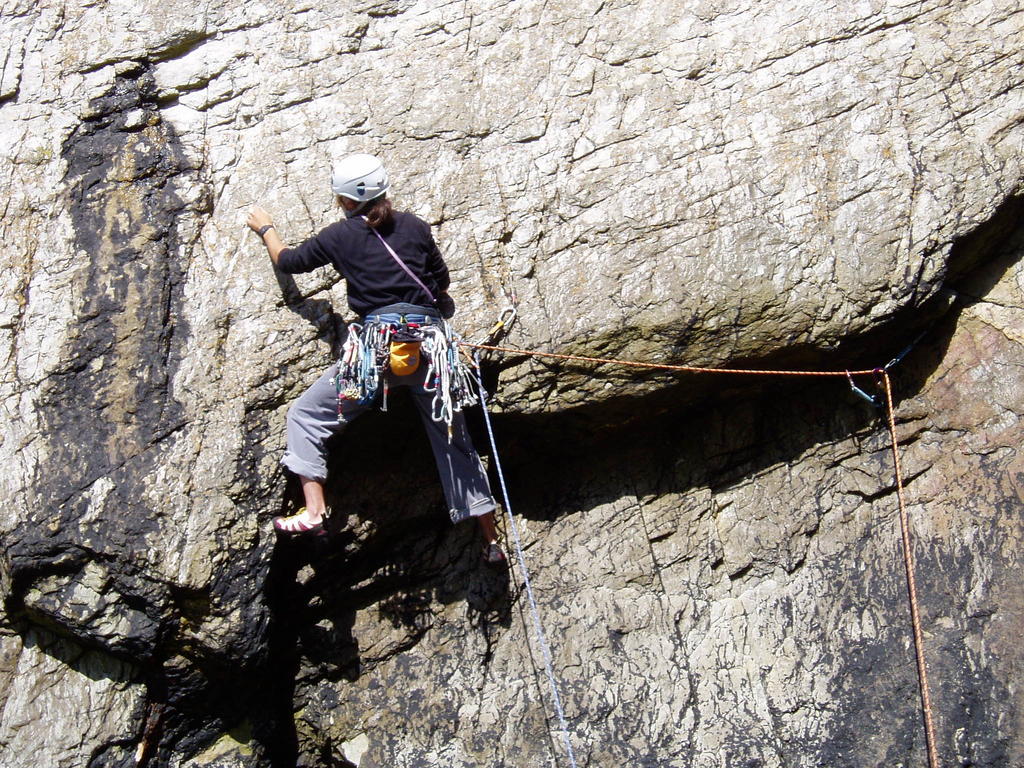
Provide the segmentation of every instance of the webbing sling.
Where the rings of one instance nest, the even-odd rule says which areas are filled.
[[[367,226],[371,229],[397,264],[403,269],[405,273],[411,277],[426,294],[433,305],[437,306],[437,300],[434,295],[418,276],[412,271],[390,246],[379,232],[367,222]],[[366,216],[362,217],[366,222]]]

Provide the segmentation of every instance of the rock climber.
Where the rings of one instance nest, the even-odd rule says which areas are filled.
[[[275,266],[286,274],[303,273],[331,264],[346,280],[348,305],[362,320],[350,328],[350,338],[358,345],[358,332],[397,333],[398,329],[441,332],[455,307],[447,293],[450,275],[427,223],[411,213],[395,210],[388,196],[389,180],[382,162],[371,154],[352,154],[333,165],[330,187],[345,216],[295,247],[286,247],[267,211],[257,205],[249,214],[247,225],[260,236]],[[497,540],[494,514],[496,507],[483,466],[473,446],[461,411],[448,409],[448,423],[435,419],[434,392],[427,389],[438,385],[425,379],[430,365],[419,365],[413,373],[398,375],[394,370],[405,370],[373,355],[373,341],[364,338],[371,362],[370,378],[383,381],[385,389],[407,385],[427,431],[452,521],[476,517],[482,537],[484,562],[501,565],[506,558]],[[327,473],[325,441],[373,404],[343,395],[338,380],[340,363],[335,363],[290,407],[287,418],[287,447],[281,463],[299,477],[306,505],[294,515],[273,519],[274,530],[283,535],[322,535],[327,512],[324,489]]]

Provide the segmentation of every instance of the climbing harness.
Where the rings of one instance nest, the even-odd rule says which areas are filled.
[[[551,657],[540,622],[539,614],[530,584],[517,528],[511,511],[488,412],[479,361],[479,351],[486,350],[527,357],[536,357],[652,369],[702,373],[807,377],[846,376],[854,394],[885,410],[891,445],[898,502],[902,549],[909,601],[929,768],[938,768],[938,759],[916,583],[911,532],[904,494],[904,486],[896,432],[891,380],[888,371],[900,363],[927,333],[927,329],[884,367],[860,370],[824,371],[737,369],[676,365],[525,350],[479,343],[459,342],[465,348],[473,349],[480,397],[497,472],[539,643],[541,647],[554,703],[563,732],[570,763],[575,768],[575,761],[551,663]],[[879,395],[872,396],[856,385],[853,376],[873,376],[880,391]]]
[[[486,394],[482,378],[479,361],[479,353],[475,353],[475,361],[476,381],[479,392],[479,399],[484,417],[496,470],[499,480],[505,510],[517,554],[517,560],[527,596],[534,625],[534,629],[544,662],[545,670],[550,686],[553,704],[557,714],[569,762],[572,768],[577,766],[575,756],[569,736],[569,731],[554,672],[551,652],[544,632],[529,576],[521,541],[510,503],[506,484],[498,453],[492,425],[487,405]]]
[[[369,321],[363,324],[353,323],[348,326],[348,335],[342,349],[334,382],[338,400],[338,420],[342,421],[345,401],[354,401],[361,405],[373,404],[382,392],[381,409],[387,411],[388,383],[387,372],[407,376],[425,363],[427,367],[423,388],[434,395],[431,408],[431,419],[447,424],[450,439],[454,414],[478,402],[468,367],[458,354],[460,339],[444,319],[422,324],[408,323],[403,316],[400,323],[384,323]],[[417,364],[412,365],[413,354]]]
[[[366,322],[362,325],[351,323],[339,362],[335,383],[338,401],[338,421],[343,422],[344,403],[352,399],[363,406],[373,403],[382,387],[381,409],[387,411],[388,387],[387,373],[404,376],[413,374],[426,359],[427,367],[423,385],[425,391],[432,392],[431,417],[433,421],[446,423],[450,442],[453,436],[452,423],[455,413],[478,402],[467,365],[459,356],[460,338],[443,317],[421,323],[407,322],[403,314],[399,323]],[[443,311],[444,307],[427,285],[398,255],[376,228],[367,225],[394,261],[419,287],[434,305]]]

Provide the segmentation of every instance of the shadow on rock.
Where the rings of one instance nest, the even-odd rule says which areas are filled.
[[[292,276],[283,272],[275,267],[274,273],[282,294],[284,306],[306,321],[317,331],[318,337],[324,338],[330,346],[333,357],[337,357],[347,336],[347,327],[343,316],[335,311],[332,302],[327,299],[313,299],[302,294]]]

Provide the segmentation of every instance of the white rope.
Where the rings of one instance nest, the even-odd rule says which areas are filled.
[[[477,401],[468,372],[468,367],[458,356],[460,340],[445,320],[438,325],[430,325],[421,329],[424,337],[422,347],[429,364],[423,388],[427,391],[435,393],[432,405],[432,417],[434,421],[447,423],[450,431],[453,415],[465,407],[474,405]]]
[[[450,425],[452,418],[453,408],[451,392],[451,372],[448,362],[449,352],[446,329],[436,329],[432,326],[424,329],[423,351],[430,362],[424,383],[425,391],[434,392],[430,417],[436,422],[444,422]]]
[[[570,765],[577,768],[574,753],[569,736],[569,730],[559,695],[557,683],[554,673],[551,652],[544,633],[540,618],[539,611],[533,592],[518,530],[510,504],[505,480],[501,466],[491,422],[487,406],[486,395],[480,370],[479,353],[475,357],[477,382],[482,410],[484,415],[496,471],[499,478],[504,504],[517,554],[518,562],[530,607],[538,643],[541,649],[547,676],[550,684],[553,703],[557,713]]]

